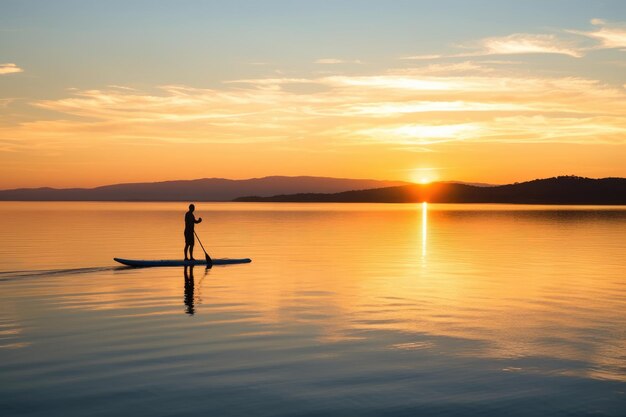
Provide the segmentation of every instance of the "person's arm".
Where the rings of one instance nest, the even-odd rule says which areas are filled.
[[[202,218],[201,217],[196,220],[195,218],[194,221],[196,224],[199,223],[203,222],[202,221]]]

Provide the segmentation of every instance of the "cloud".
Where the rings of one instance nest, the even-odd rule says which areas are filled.
[[[312,84],[316,82],[312,79],[304,78],[260,78],[258,79],[245,79],[233,80],[224,82],[224,84],[247,84],[254,85],[258,87],[263,87],[271,89],[275,89],[280,88],[281,85],[292,84]]]
[[[447,80],[425,77],[417,77],[401,74],[388,74],[390,75],[370,76],[333,76],[327,77],[320,81],[329,85],[337,87],[358,87],[382,89],[395,89],[425,91],[443,91],[455,88],[456,84]]]
[[[470,61],[461,61],[463,62],[440,63],[433,63],[419,67],[419,72],[423,74],[440,75],[444,75],[448,76],[454,73],[465,73],[469,74],[482,73],[490,73],[495,71],[494,67],[486,64],[501,64],[503,61],[492,62],[494,61],[483,61],[479,63]],[[411,69],[407,70],[411,72]]]
[[[71,90],[65,98],[35,101],[30,104],[49,113],[43,118],[32,117],[29,121],[0,126],[0,141],[19,139],[22,146],[42,147],[59,146],[79,146],[87,141],[138,143],[280,143],[286,145],[304,140],[325,144],[353,145],[378,143],[420,149],[446,142],[463,141],[483,142],[626,143],[626,115],[621,109],[626,108],[626,91],[620,86],[612,87],[595,80],[578,77],[554,77],[530,76],[525,72],[474,63],[460,71],[454,65],[396,69],[369,75],[335,75],[304,78],[262,78],[230,81],[220,88],[206,89],[177,85],[164,85],[151,92],[113,85],[105,89]]]
[[[401,57],[400,59],[405,60],[431,60],[438,59],[444,57],[443,55],[433,54],[428,54],[424,55],[417,55]]]
[[[6,63],[4,64],[0,64],[0,75],[4,75],[23,72],[23,69],[19,68],[16,64],[12,63]]]
[[[583,57],[589,50],[598,49],[619,49],[626,48],[626,25],[622,24],[612,23],[600,18],[595,18],[590,21],[592,25],[599,27],[592,31],[570,30],[561,30],[559,36],[551,34],[514,33],[506,36],[488,37],[469,43],[464,43],[457,46],[467,50],[466,52],[443,54],[428,54],[404,56],[399,59],[417,61],[477,57],[497,55],[548,54],[556,54],[579,58]],[[600,42],[594,46],[584,45],[580,40],[572,37],[565,39],[563,35],[569,35],[583,36]]]
[[[587,32],[574,32],[576,33],[584,35],[594,39],[600,41],[599,47],[608,49],[617,48],[622,48],[626,47],[626,27],[622,26],[612,26],[602,19],[592,19],[591,23],[597,26],[601,26],[598,30]]]
[[[494,140],[498,142],[536,143],[557,142],[578,143],[583,144],[590,143],[589,139],[595,137],[594,143],[624,143],[623,139],[626,129],[622,121],[618,124],[602,116],[576,118],[572,117],[549,117],[539,114],[535,115],[516,116],[496,118],[493,123],[483,128],[482,132],[484,141]]]
[[[107,88],[116,89],[117,89],[129,91],[136,91],[135,89],[130,87],[126,86],[112,84],[107,86],[109,87]]]
[[[486,103],[467,101],[413,101],[398,103],[394,102],[357,105],[353,106],[350,115],[367,115],[375,117],[387,117],[396,115],[435,112],[481,112],[490,111],[494,112],[521,111],[532,111],[538,108],[531,105],[507,103]]]
[[[363,63],[359,60],[347,60],[331,58],[321,58],[323,59],[318,59],[313,62],[316,64],[330,65],[339,64],[359,64]]]
[[[368,137],[380,142],[390,142],[403,145],[416,145],[420,146],[453,141],[459,141],[469,139],[479,133],[481,128],[477,124],[467,123],[462,124],[442,124],[438,125],[426,124],[405,124],[382,128],[373,128],[360,130],[354,133]]]
[[[543,34],[515,33],[505,36],[484,38],[477,41],[470,42],[457,45],[457,46],[466,50],[466,52],[443,54],[416,55],[401,57],[400,60],[433,60],[453,58],[466,58],[499,55],[546,54],[557,54],[580,58],[584,56],[586,49],[573,40],[560,38],[553,34]]]
[[[546,34],[527,34],[519,33],[503,37],[493,37],[484,39],[480,42],[483,48],[483,53],[487,55],[529,54],[533,53],[546,54],[560,54],[578,58],[583,57],[584,51],[570,42],[558,38],[554,35]]]

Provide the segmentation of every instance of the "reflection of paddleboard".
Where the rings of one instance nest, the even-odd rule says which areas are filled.
[[[128,266],[137,267],[181,266],[204,265],[208,263],[203,259],[197,259],[193,261],[177,260],[134,260],[118,258],[114,258],[115,261]],[[251,259],[247,258],[237,259],[221,258],[223,259],[212,259],[213,265],[224,265],[233,264],[250,263]]]

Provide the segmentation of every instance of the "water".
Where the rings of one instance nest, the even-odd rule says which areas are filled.
[[[113,256],[142,259],[182,258],[184,203],[0,203],[0,413],[4,416],[185,416],[196,415],[227,416],[626,416],[626,208],[478,205],[259,204],[199,203],[196,212],[206,220],[196,228],[213,257],[251,257],[253,263],[187,271],[182,268],[130,269],[114,266]]]

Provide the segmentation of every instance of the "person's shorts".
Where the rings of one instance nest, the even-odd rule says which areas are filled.
[[[194,240],[194,232],[192,231],[186,231],[184,232],[185,240],[185,244],[188,245],[194,245],[195,241]]]

